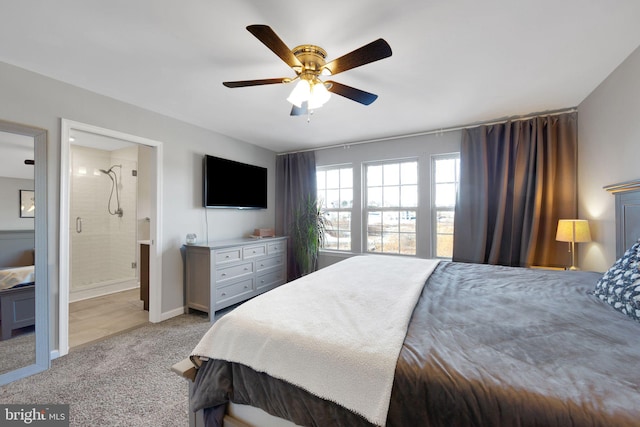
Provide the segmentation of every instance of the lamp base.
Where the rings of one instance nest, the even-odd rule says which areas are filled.
[[[580,269],[574,265],[573,265],[567,269],[570,271],[579,271]]]

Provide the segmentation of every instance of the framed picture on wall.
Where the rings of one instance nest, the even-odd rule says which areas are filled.
[[[19,190],[20,204],[20,218],[35,218],[35,192],[31,190]]]

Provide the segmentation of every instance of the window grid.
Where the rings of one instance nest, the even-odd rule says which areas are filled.
[[[432,223],[433,237],[432,244],[434,257],[441,258],[451,259],[453,254],[454,213],[456,200],[459,187],[459,176],[460,162],[459,153],[432,156]]]
[[[416,222],[418,203],[418,173],[417,160],[411,160],[374,163],[365,165],[366,188],[365,215],[366,228],[365,239],[366,243],[365,252],[391,253],[416,256]]]
[[[352,167],[339,166],[335,167],[330,167],[318,168],[316,172],[317,184],[317,192],[318,198],[321,208],[325,213],[328,221],[325,234],[325,241],[323,249],[328,250],[347,251],[351,251],[351,222],[353,203],[353,171]]]

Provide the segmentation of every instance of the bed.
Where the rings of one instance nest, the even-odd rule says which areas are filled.
[[[35,278],[34,265],[0,269],[0,330],[1,328],[0,340],[5,340],[10,338],[15,330],[35,325]]]
[[[10,339],[15,330],[35,325],[35,299],[34,236],[33,230],[0,230],[0,340]]]
[[[270,425],[415,426],[489,425],[498,426],[569,426],[640,426],[640,310],[640,244],[636,235],[620,258],[605,274],[581,271],[575,272],[491,266],[379,256],[356,256],[281,287],[244,304],[218,319],[178,370],[194,376],[190,389],[190,408],[198,413],[192,425]],[[629,235],[623,229],[633,215],[621,216],[626,219],[618,225],[618,235]]]

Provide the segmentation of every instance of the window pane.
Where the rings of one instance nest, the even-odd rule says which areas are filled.
[[[418,182],[417,166],[417,162],[407,162],[401,164],[401,182],[403,185],[410,184],[417,184]]]
[[[389,162],[378,165],[367,166],[367,180],[365,184],[367,193],[367,215],[366,246],[365,250],[370,252],[399,253],[415,255],[416,227],[416,209],[418,205],[418,161],[404,161],[402,162]],[[369,209],[376,209],[380,207],[384,208],[379,211],[369,211]]]
[[[437,244],[436,257],[448,258],[452,258],[453,248],[453,235],[437,235]]]
[[[384,232],[382,236],[382,251],[385,253],[400,253],[399,240],[399,235],[396,233],[390,233]]]
[[[455,206],[456,196],[456,187],[455,183],[448,184],[436,184],[435,187],[436,188],[435,203],[436,206]]]
[[[383,214],[383,230],[386,232],[400,232],[399,219],[399,211],[384,211]]]
[[[399,164],[395,163],[396,164],[387,164],[383,165],[383,182],[385,186],[392,185],[398,185],[400,182],[400,169]]]
[[[435,169],[435,179],[437,183],[446,182],[456,182],[456,172],[457,170],[456,165],[457,159],[450,158],[452,159],[446,159],[436,160]]]
[[[368,165],[367,168],[367,186],[382,186],[382,165]]]
[[[320,208],[324,210],[328,209],[327,208],[327,203],[326,198],[327,198],[326,194],[327,193],[322,190],[318,190],[318,195],[317,193],[318,200],[320,204]]]
[[[402,233],[404,234],[400,234],[400,253],[407,255],[416,255],[416,235],[412,233],[413,234]]]
[[[326,171],[326,178],[327,182],[326,184],[327,188],[339,188],[340,184],[340,180],[339,179],[340,177],[339,170],[335,169],[330,170]]]
[[[403,232],[407,232],[416,233],[416,211],[400,211],[400,230]]]
[[[367,191],[367,201],[368,207],[383,207],[382,198],[382,187],[370,187]]]
[[[396,186],[389,187],[385,186],[383,190],[384,203],[383,206],[388,207],[400,207],[400,187]]]
[[[352,168],[346,167],[334,168],[321,169],[316,172],[318,197],[322,204],[322,208],[326,211],[327,224],[324,244],[323,249],[332,250],[340,250],[347,251],[351,250],[351,210],[353,206],[353,177]]]
[[[353,205],[353,192],[352,188],[344,189],[344,188],[340,190],[340,208],[351,208]]]
[[[343,169],[340,169],[340,184],[341,188],[352,188],[353,186],[353,173],[351,168],[345,169],[347,168]]]
[[[378,232],[381,231],[382,223],[382,213],[379,211],[374,211],[368,213],[367,219],[368,231],[374,231]]]
[[[325,171],[316,171],[316,175],[317,185],[318,190],[321,190],[325,188],[325,179],[326,175]]]
[[[438,210],[437,213],[437,233],[441,234],[444,233],[453,234],[453,228],[454,212],[450,211]]]
[[[400,207],[418,207],[418,189],[417,185],[406,185],[401,187],[401,202]]]

